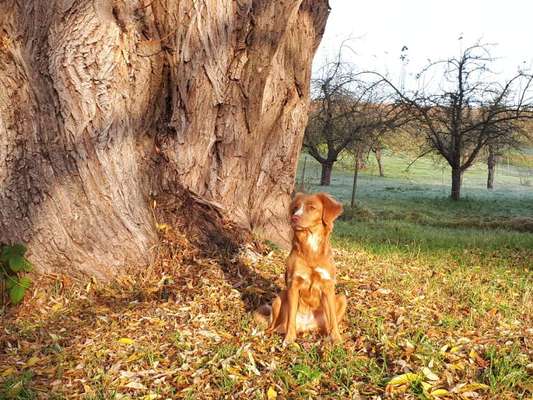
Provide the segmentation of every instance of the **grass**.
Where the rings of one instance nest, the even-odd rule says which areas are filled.
[[[277,248],[252,256],[249,249],[241,253],[211,258],[194,253],[188,255],[187,239],[162,249],[153,267],[119,277],[112,283],[77,284],[62,277],[36,284],[24,305],[3,314],[0,335],[0,399],[175,399],[359,398],[440,399],[524,399],[532,397],[533,234],[523,226],[533,214],[531,188],[521,186],[518,180],[498,175],[496,191],[488,194],[482,185],[482,167],[465,177],[465,199],[457,203],[447,200],[447,188],[429,159],[415,165],[407,178],[401,171],[407,160],[389,156],[385,161],[387,179],[374,176],[371,168],[361,174],[358,209],[346,211],[350,218],[336,223],[333,240],[338,271],[338,292],[346,294],[349,300],[346,317],[341,326],[344,343],[333,347],[314,334],[299,336],[297,344],[282,350],[280,335],[266,336],[251,318],[252,309],[272,298],[283,284],[284,252]],[[330,191],[345,202],[349,197],[350,172],[337,168]],[[309,177],[316,175],[317,167],[308,161]]]

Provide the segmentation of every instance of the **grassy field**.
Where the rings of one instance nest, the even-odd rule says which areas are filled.
[[[529,228],[533,214],[533,187],[521,185],[517,171],[499,168],[496,181],[497,189],[489,194],[484,187],[484,169],[478,166],[465,176],[464,200],[455,203],[448,200],[447,174],[429,160],[422,160],[405,173],[406,159],[388,156],[385,161],[386,178],[378,178],[372,166],[359,176],[358,208],[346,212],[352,218],[337,222],[333,239],[338,270],[338,290],[350,298],[346,318],[342,323],[343,344],[333,347],[312,334],[299,337],[296,345],[283,350],[280,336],[266,336],[251,318],[254,308],[272,298],[283,285],[284,251],[273,249],[260,254],[250,249],[210,258],[188,250],[187,238],[162,233],[166,242],[152,268],[105,283],[80,284],[61,277],[43,277],[23,306],[4,314],[0,336],[0,399],[69,398],[102,399],[408,399],[530,399],[533,393],[533,346],[533,234]],[[350,196],[351,172],[336,169],[329,191],[345,202]],[[317,190],[318,165],[307,160],[308,189]]]

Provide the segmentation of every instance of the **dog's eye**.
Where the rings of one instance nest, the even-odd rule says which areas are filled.
[[[312,205],[308,205],[308,209],[311,210],[315,210],[316,208],[316,207]]]

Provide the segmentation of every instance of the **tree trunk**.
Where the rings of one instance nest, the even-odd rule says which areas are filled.
[[[331,182],[331,177],[333,165],[333,162],[327,161],[321,164],[322,169],[321,172],[321,178],[320,185],[323,186],[329,186]]]
[[[458,167],[452,167],[452,179],[451,196],[452,200],[456,200],[456,201],[460,199],[460,195],[462,182],[462,177],[463,171]]]
[[[33,261],[41,271],[75,271],[107,276],[117,266],[147,264],[156,238],[152,196],[185,187],[204,200],[217,202],[228,219],[279,242],[288,232],[285,215],[293,187],[297,161],[307,116],[311,62],[324,28],[328,10],[327,0],[302,0],[289,2],[209,0],[203,2],[163,0],[75,0],[23,1],[7,0],[0,3],[0,242],[27,242]]]
[[[351,200],[351,205],[352,209],[355,205],[355,202],[357,185],[359,166],[359,155],[358,153],[355,157],[354,168],[353,182]]]
[[[493,149],[489,146],[489,153],[487,161],[488,172],[487,181],[487,189],[491,190],[494,186],[494,181],[496,162],[496,156],[494,153]]]
[[[305,184],[306,165],[307,161],[307,156],[305,156],[302,170],[301,179],[299,186],[297,190],[300,192],[305,192],[306,189]]]
[[[375,157],[377,162],[379,171],[379,175],[380,177],[384,177],[384,169],[382,163],[382,151],[381,146],[377,146],[374,150]]]

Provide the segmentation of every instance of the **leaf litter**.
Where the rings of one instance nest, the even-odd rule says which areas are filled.
[[[279,335],[266,336],[252,319],[254,308],[272,299],[283,284],[284,251],[267,248],[242,247],[239,252],[209,256],[198,252],[187,237],[165,225],[160,229],[163,240],[157,260],[146,270],[129,270],[108,282],[83,282],[65,276],[43,275],[31,290],[31,296],[20,306],[4,313],[0,335],[0,398],[172,399],[176,398],[221,399],[331,398],[406,399],[524,399],[532,395],[531,366],[532,351],[531,286],[523,294],[510,282],[498,283],[501,287],[495,291],[490,275],[461,270],[459,266],[443,265],[451,260],[410,259],[396,255],[378,256],[358,248],[341,247],[335,250],[339,270],[338,291],[348,295],[349,303],[346,319],[342,324],[344,343],[333,347],[313,333],[299,337],[297,345],[283,349]],[[468,296],[478,295],[460,284],[472,280],[484,290],[493,290],[492,294],[481,293],[475,304]]]

